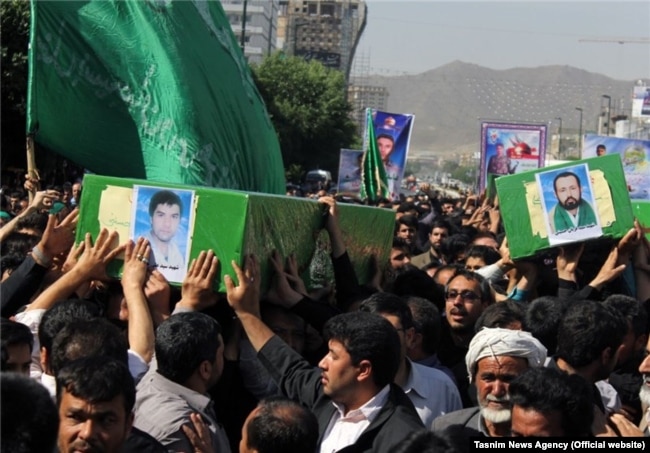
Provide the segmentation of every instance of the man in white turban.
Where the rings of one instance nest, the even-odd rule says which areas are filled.
[[[461,447],[465,439],[474,436],[501,437],[510,435],[510,423],[511,409],[508,392],[509,383],[522,372],[530,367],[543,367],[547,352],[546,348],[528,332],[499,328],[484,328],[475,335],[471,342],[465,359],[470,382],[475,383],[477,390],[478,407],[464,409],[447,414],[434,420],[433,431],[445,431],[458,441]]]

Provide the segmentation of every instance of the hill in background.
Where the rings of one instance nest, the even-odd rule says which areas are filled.
[[[517,68],[506,70],[494,70],[473,64],[456,61],[447,65],[419,74],[387,77],[371,76],[370,84],[388,87],[388,111],[398,113],[414,113],[415,119],[410,149],[410,156],[432,153],[442,155],[471,153],[480,149],[480,121],[531,122],[548,124],[547,147],[553,134],[557,134],[559,123],[555,118],[562,117],[563,134],[578,134],[580,114],[576,107],[583,108],[583,132],[597,132],[599,115],[606,114],[607,101],[601,95],[611,95],[611,116],[630,113],[632,92],[635,81],[622,81],[568,66],[546,66],[534,68]]]

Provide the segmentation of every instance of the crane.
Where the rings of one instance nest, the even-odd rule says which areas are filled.
[[[610,43],[614,43],[623,44],[627,43],[646,44],[650,44],[650,38],[646,37],[641,37],[639,38],[584,38],[577,40],[580,42],[587,42]]]

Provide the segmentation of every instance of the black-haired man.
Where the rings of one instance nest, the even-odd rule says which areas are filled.
[[[161,190],[151,197],[149,205],[149,214],[152,228],[146,237],[149,241],[151,246],[151,252],[150,265],[157,268],[169,281],[182,282],[185,271],[185,259],[174,239],[181,221],[183,209],[182,199],[175,193],[168,190]]]
[[[229,301],[260,359],[286,396],[299,401],[312,410],[318,419],[320,435],[319,442],[321,451],[337,451],[350,447],[350,451],[369,452],[387,452],[411,432],[423,426],[411,402],[401,389],[393,383],[400,362],[400,341],[396,330],[388,321],[376,314],[355,312],[334,316],[326,324],[324,330],[329,350],[316,369],[281,340],[262,322],[259,312],[259,265],[254,257],[247,257],[244,272],[233,262],[239,283],[237,287],[229,276],[224,277]],[[287,279],[281,273],[278,279]]]
[[[224,346],[220,327],[216,320],[205,314],[197,312],[185,312],[175,314],[161,324],[156,330],[155,351],[157,367],[153,366],[138,384],[134,426],[151,435],[171,451],[194,451],[182,427],[191,423],[191,415],[198,413],[209,426],[212,448],[218,452],[230,452],[230,447],[224,430],[217,422],[212,402],[207,393],[210,388],[216,384],[222,373],[224,364],[223,351]]]
[[[251,412],[246,420],[242,429],[242,436],[239,448],[239,453],[294,453],[315,452],[318,444],[318,423],[316,417],[309,410],[297,403],[287,399],[277,397],[262,400],[255,409]]]
[[[132,410],[135,398],[135,384],[127,366],[117,360],[106,357],[99,356],[84,358],[71,362],[63,367],[57,376],[57,403],[60,417],[58,440],[59,453],[71,453],[79,451],[98,451],[108,453],[121,453],[130,432],[133,420]]]

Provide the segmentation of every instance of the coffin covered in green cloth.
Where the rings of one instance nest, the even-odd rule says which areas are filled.
[[[84,179],[76,241],[81,241],[87,231],[95,240],[101,228],[118,231],[120,243],[142,235],[152,237],[156,215],[164,218],[164,213],[150,211],[151,200],[157,192],[171,192],[177,196],[182,207],[177,208],[178,219],[172,241],[176,243],[176,253],[182,257],[182,265],[171,263],[167,269],[162,258],[152,260],[172,284],[179,285],[188,265],[203,250],[212,249],[220,260],[218,290],[224,292],[223,275],[235,275],[231,265],[232,259],[241,266],[247,254],[254,254],[260,261],[262,273],[262,290],[267,289],[273,272],[268,259],[275,248],[283,256],[295,254],[301,274],[307,285],[322,285],[333,281],[327,232],[322,229],[326,207],[313,200],[256,193],[153,182],[141,180],[87,175]],[[364,283],[371,278],[370,259],[375,254],[381,263],[387,262],[392,241],[394,225],[394,214],[391,210],[339,203],[340,222],[348,252],[356,270],[360,282]],[[118,258],[109,268],[109,276],[120,278],[123,261]],[[163,233],[155,237],[171,234],[173,227],[162,225]],[[167,208],[176,203],[168,200],[164,203]]]
[[[507,236],[511,257],[515,259],[533,256],[538,252],[562,245],[585,241],[608,240],[620,238],[633,226],[634,216],[621,161],[619,155],[607,155],[500,177],[495,180],[504,228]],[[558,206],[562,200],[566,207]],[[578,209],[570,209],[577,204]]]

